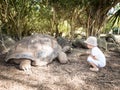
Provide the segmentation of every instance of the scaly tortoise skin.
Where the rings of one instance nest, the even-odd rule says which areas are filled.
[[[63,51],[61,47],[56,40],[56,39],[51,36],[48,35],[36,34],[35,35],[29,36],[25,38],[24,38],[18,42],[12,47],[8,53],[6,58],[5,60],[6,62],[10,62],[14,63],[19,64],[19,68],[23,70],[29,70],[31,67],[31,65],[37,66],[41,66],[46,65],[50,63],[57,57],[61,64],[62,63],[67,63],[68,59],[67,60],[67,56]]]

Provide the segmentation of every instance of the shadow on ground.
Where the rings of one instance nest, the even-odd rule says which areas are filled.
[[[18,69],[16,65],[4,63],[4,55],[1,55],[0,62],[0,90],[119,90],[120,88],[120,69],[119,71],[120,65],[120,59],[119,53],[111,52],[108,53],[110,57],[107,57],[107,66],[99,71],[100,72],[93,72],[89,71],[89,66],[87,62],[86,61],[87,57],[86,55],[80,56],[81,50],[73,50],[73,52],[69,54],[68,53],[69,62],[66,64],[61,64],[57,61],[53,61],[52,63],[47,66],[43,67],[32,67],[32,74],[28,74]]]

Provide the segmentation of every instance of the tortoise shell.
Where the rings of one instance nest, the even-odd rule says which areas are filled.
[[[24,38],[18,42],[12,47],[8,53],[6,58],[5,61],[7,62],[11,60],[12,59],[19,59],[23,60],[21,59],[26,59],[30,60],[34,62],[41,61],[41,62],[43,61],[49,63],[54,59],[60,54],[61,57],[63,55],[59,53],[63,53],[62,50],[61,46],[58,43],[55,38],[51,37],[53,36],[38,34],[34,34],[36,35],[29,36]],[[65,52],[64,54],[65,56],[62,58],[66,60],[68,59],[65,59],[66,57]]]

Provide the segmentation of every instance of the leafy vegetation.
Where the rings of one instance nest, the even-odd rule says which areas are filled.
[[[119,8],[120,6],[117,6],[118,8],[117,12],[110,17],[107,15],[108,11],[120,1],[118,0],[72,0],[1,0],[0,3],[0,13],[1,11],[0,18],[1,23],[0,25],[1,29],[0,29],[2,34],[5,34],[19,40],[25,36],[31,35],[33,33],[46,33],[52,35],[53,35],[56,37],[60,35],[63,35],[73,39],[75,32],[75,31],[82,27],[85,32],[86,32],[86,36],[92,35],[96,36],[100,34],[104,30],[110,30],[108,29],[115,25],[116,19],[118,23],[119,21],[120,10]],[[110,20],[110,22],[106,22],[109,20]],[[107,29],[104,29],[104,27],[106,28],[107,26]],[[116,23],[117,25],[119,24],[117,23]]]

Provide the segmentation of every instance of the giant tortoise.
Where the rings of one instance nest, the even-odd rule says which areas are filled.
[[[10,62],[14,63],[19,64],[19,68],[25,71],[25,70],[29,70],[31,67],[31,65],[37,66],[41,66],[46,65],[50,63],[57,57],[61,64],[62,63],[67,63],[68,59],[67,60],[67,56],[63,51],[61,47],[56,40],[56,39],[51,36],[47,35],[37,34],[33,35],[32,35],[24,38],[15,44],[10,50],[7,55],[5,60],[6,62]]]

